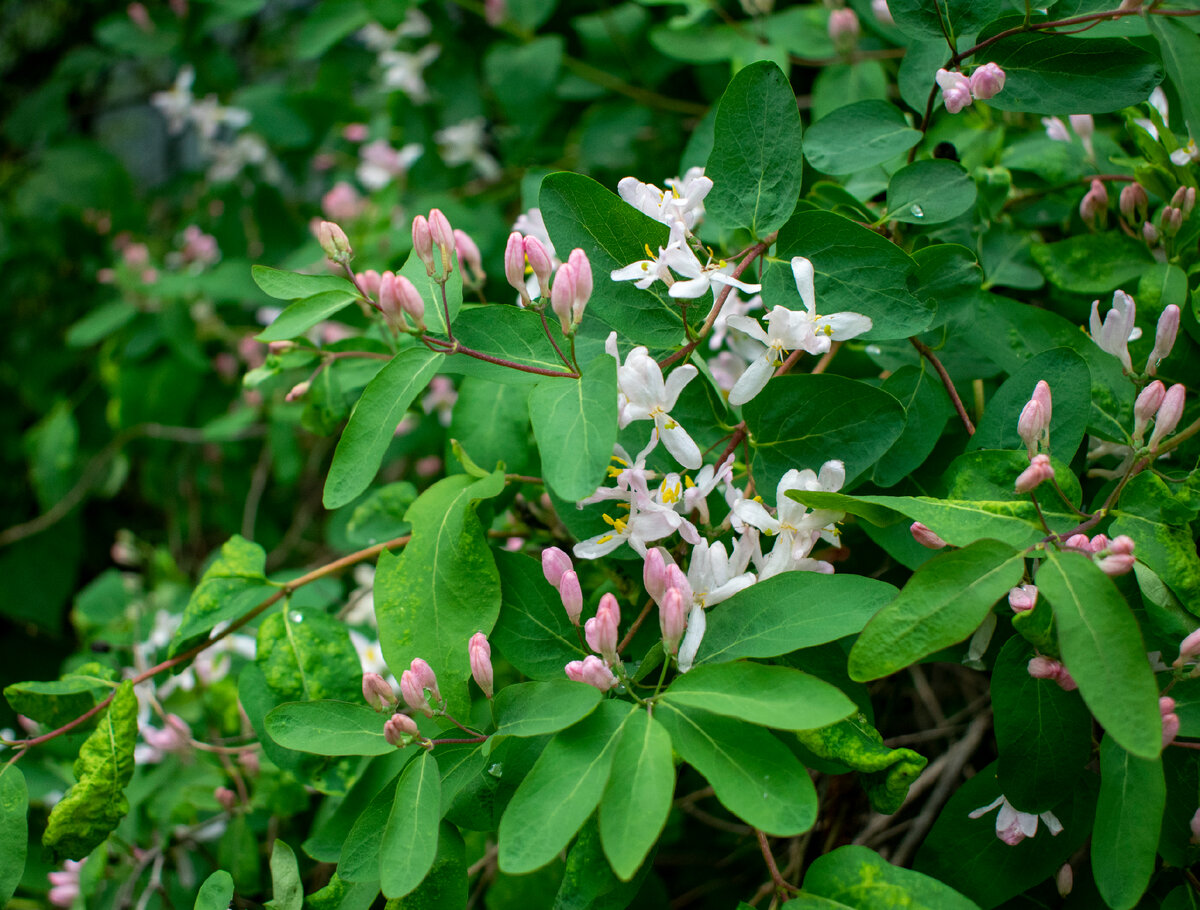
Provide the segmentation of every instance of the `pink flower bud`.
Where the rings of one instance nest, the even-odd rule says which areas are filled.
[[[1122,189],[1119,196],[1119,208],[1123,216],[1131,223],[1145,220],[1149,204],[1148,195],[1140,183],[1134,182],[1125,185]]]
[[[1081,114],[1079,115],[1070,115],[1068,119],[1072,128],[1079,137],[1085,141],[1094,135],[1094,120],[1091,114]]]
[[[429,212],[429,222],[431,237],[441,254],[442,274],[447,275],[453,270],[453,252],[455,248],[454,232],[447,218],[440,209],[434,208]]]
[[[1088,545],[1089,550],[1093,554],[1099,553],[1108,549],[1110,542],[1109,538],[1103,534],[1097,534],[1091,540]]]
[[[1164,748],[1174,741],[1180,731],[1180,719],[1174,710],[1176,705],[1175,700],[1167,696],[1159,698],[1159,707],[1162,720],[1162,744]]]
[[[428,275],[433,276],[436,270],[434,265],[433,248],[433,240],[429,223],[425,216],[418,215],[413,218],[412,228],[413,250],[424,264]]]
[[[620,616],[619,606],[613,594],[607,593],[602,596],[595,616],[587,621],[584,626],[585,638],[589,646],[603,657],[608,664],[618,661],[617,650]]]
[[[963,73],[939,69],[936,74],[935,79],[938,85],[942,90],[943,101],[948,112],[954,114],[959,112],[972,103],[970,80]]]
[[[1171,206],[1165,206],[1161,214],[1161,229],[1163,236],[1172,237],[1179,233],[1182,226],[1183,214],[1181,209]]]
[[[1010,589],[1008,597],[1010,606],[1014,613],[1022,613],[1033,609],[1036,605],[1038,594],[1038,588],[1034,585],[1022,585]]]
[[[1088,553],[1092,552],[1091,547],[1090,540],[1086,534],[1081,533],[1073,535],[1065,540],[1063,544],[1064,548]]]
[[[1070,894],[1073,889],[1073,869],[1069,863],[1064,863],[1057,872],[1055,878],[1056,888],[1061,897],[1065,898]]]
[[[665,593],[659,612],[659,619],[664,649],[667,654],[676,654],[685,630],[687,619],[687,611],[680,592],[678,588],[670,587]]]
[[[1096,560],[1096,565],[1107,575],[1114,577],[1128,573],[1134,567],[1135,557],[1131,554],[1112,554]]]
[[[970,78],[970,87],[972,95],[979,100],[986,100],[992,98],[1003,89],[1006,78],[1004,71],[994,62],[989,62],[976,69]]]
[[[1103,182],[1097,179],[1093,179],[1090,188],[1081,201],[1079,209],[1080,215],[1083,221],[1090,226],[1095,225],[1097,221],[1102,225],[1106,222],[1107,209],[1109,200],[1107,190]]]
[[[401,695],[405,703],[410,709],[432,718],[434,712],[425,694],[425,690],[417,676],[410,670],[406,670],[401,674],[400,681]]]
[[[236,793],[232,790],[226,787],[217,787],[213,794],[219,805],[227,812],[231,812],[237,804],[238,800]]]
[[[445,704],[439,690],[436,677],[430,665],[420,658],[416,658],[411,662],[410,669],[423,689],[428,690],[437,702]]]
[[[525,282],[525,255],[523,239],[521,233],[513,232],[509,236],[505,251],[504,266],[506,281],[521,294],[522,302],[526,305],[530,303]]]
[[[1173,666],[1177,668],[1188,662],[1193,660],[1200,655],[1200,629],[1197,629],[1184,638],[1181,643],[1179,657],[1173,662]]]
[[[1146,371],[1148,375],[1155,375],[1159,363],[1169,355],[1175,342],[1180,322],[1180,310],[1178,306],[1171,304],[1164,308],[1157,324],[1155,344],[1147,362]]]
[[[549,254],[541,242],[536,237],[528,236],[523,240],[525,254],[530,267],[537,279],[539,287],[539,296],[546,296],[550,287],[550,280],[553,270],[553,262]]]
[[[390,270],[379,275],[378,286],[378,302],[380,311],[395,325],[403,325],[402,309],[396,287],[396,275]]]
[[[1183,414],[1185,397],[1185,387],[1178,383],[1168,389],[1155,416],[1155,423],[1153,432],[1149,441],[1149,446],[1152,451],[1156,451],[1160,442],[1176,428]]]
[[[576,248],[571,252],[568,262],[573,270],[575,281],[575,295],[572,307],[572,324],[577,327],[581,321],[585,309],[593,290],[593,277],[590,262],[582,249]]]
[[[578,627],[583,603],[581,588],[577,575],[573,570],[567,570],[561,577],[558,589],[564,609],[573,625]]]
[[[1190,821],[1189,824],[1192,834],[1191,841],[1193,843],[1200,843],[1200,809],[1198,809]]]
[[[1037,453],[1039,442],[1048,428],[1048,422],[1043,405],[1036,399],[1030,399],[1023,408],[1018,420],[1018,435],[1026,444],[1028,456],[1032,459]]]
[[[321,208],[326,217],[332,221],[346,220],[350,221],[358,217],[362,213],[365,203],[361,196],[355,188],[345,181],[337,182],[321,199]]]
[[[667,573],[666,564],[660,548],[649,548],[644,559],[643,578],[644,585],[651,598],[657,603],[661,604],[666,590],[667,580]]]
[[[921,522],[913,522],[910,528],[910,532],[915,541],[928,549],[935,550],[946,548],[949,544],[933,531]]]
[[[1051,141],[1071,142],[1071,137],[1066,124],[1058,117],[1043,117],[1041,121],[1048,137]]]
[[[322,221],[318,228],[318,240],[323,251],[330,260],[341,265],[347,264],[354,255],[345,232],[335,223],[328,221]]]
[[[373,269],[369,269],[357,274],[356,272],[355,279],[359,287],[368,297],[377,298],[380,290],[381,276],[379,272]]]
[[[541,558],[543,573],[548,583],[557,588],[564,573],[573,568],[570,556],[559,547],[551,547],[543,550],[541,554]]]
[[[594,686],[602,692],[607,691],[618,684],[618,679],[601,659],[594,655],[588,655],[584,660],[569,662],[564,669],[568,678]]]
[[[416,722],[406,714],[396,713],[384,723],[384,736],[388,743],[399,748],[403,748],[410,743],[413,738],[419,738],[420,734]]]
[[[1036,454],[1031,460],[1030,466],[1023,471],[1018,477],[1015,484],[1015,491],[1019,493],[1031,492],[1044,481],[1054,478],[1054,473],[1049,456],[1042,454]]]
[[[1108,548],[1109,552],[1124,555],[1129,555],[1133,554],[1135,547],[1135,543],[1132,538],[1126,535],[1120,535],[1110,541]]]
[[[366,140],[369,134],[368,125],[361,123],[351,123],[343,127],[341,134],[343,138],[350,142],[360,143]]]
[[[484,694],[486,698],[492,698],[494,680],[490,645],[484,633],[478,632],[471,637],[468,646],[469,660],[473,678]]]
[[[1196,202],[1197,191],[1195,187],[1187,187],[1182,204],[1179,207],[1182,212],[1183,218],[1188,218],[1194,209]]]
[[[694,599],[693,591],[685,573],[676,565],[672,563],[667,566],[666,585],[668,590],[672,588],[678,589],[685,604],[690,604]]]
[[[887,0],[872,0],[871,6],[873,14],[880,23],[886,25],[895,25],[894,19],[890,11]]]
[[[486,275],[483,269],[481,255],[478,247],[471,237],[461,230],[453,230],[454,244],[460,264],[470,271],[476,285],[482,285],[486,280]]]
[[[390,707],[397,703],[396,697],[390,685],[378,673],[368,672],[363,675],[362,682],[362,690],[365,701],[377,712],[381,712],[385,706]]]
[[[574,269],[568,264],[564,264],[557,269],[551,291],[551,308],[560,321],[560,326],[564,335],[568,335],[572,330],[571,314],[575,296],[575,290]]]
[[[425,303],[420,293],[415,286],[406,276],[396,275],[394,281],[394,291],[401,309],[412,321],[418,330],[424,331],[426,327],[424,320]]]
[[[1144,240],[1149,246],[1153,246],[1157,244],[1160,238],[1159,231],[1150,221],[1146,221],[1143,225],[1142,231]]]
[[[834,45],[838,50],[844,52],[852,49],[857,42],[860,32],[860,24],[856,13],[851,9],[845,8],[831,10],[828,25],[828,34]]]
[[[1047,432],[1052,418],[1052,399],[1050,385],[1044,380],[1039,380],[1031,396],[1031,400],[1035,400],[1041,405],[1044,412]]]
[[[1034,678],[1054,680],[1064,691],[1072,691],[1077,689],[1077,685],[1063,664],[1056,660],[1042,656],[1036,656],[1029,661],[1027,668],[1029,675]]]
[[[258,751],[254,749],[244,749],[239,754],[238,759],[238,763],[247,775],[253,777],[259,774],[261,769]]]
[[[485,0],[484,4],[485,20],[490,26],[495,27],[501,24],[507,16],[507,0]]]
[[[1135,401],[1134,412],[1135,420],[1133,436],[1135,441],[1140,442],[1151,420],[1157,412],[1161,405],[1166,393],[1166,387],[1161,381],[1155,380],[1144,388]]]

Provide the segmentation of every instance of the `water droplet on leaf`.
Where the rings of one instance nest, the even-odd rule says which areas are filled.
[[[922,208],[918,205],[915,204],[910,207],[910,213],[913,217],[918,218],[923,218],[925,214]]]

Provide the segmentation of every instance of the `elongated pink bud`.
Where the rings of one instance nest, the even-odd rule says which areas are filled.
[[[413,250],[424,264],[428,275],[432,277],[436,271],[433,253],[433,240],[430,226],[426,216],[418,215],[413,218],[412,227]]]
[[[1054,659],[1042,656],[1036,656],[1029,661],[1027,668],[1030,677],[1054,680],[1064,691],[1072,691],[1078,688],[1076,683],[1062,663]]]
[[[644,585],[651,598],[657,603],[661,604],[667,585],[667,566],[661,551],[658,547],[648,549],[644,559],[643,576]]]
[[[379,272],[373,269],[368,269],[361,273],[357,273],[355,277],[358,284],[362,291],[369,297],[374,298],[378,298],[380,287],[381,276]]]
[[[563,334],[568,335],[572,330],[572,308],[575,296],[575,290],[574,269],[568,264],[564,264],[556,271],[551,292],[551,308],[560,321],[560,326]]]
[[[1048,455],[1042,454],[1036,454],[1031,460],[1030,466],[1023,471],[1018,477],[1015,484],[1015,491],[1019,493],[1031,492],[1044,481],[1054,478],[1054,471]]]
[[[285,396],[285,401],[290,403],[298,400],[304,397],[309,391],[311,387],[311,381],[305,380],[292,387]]]
[[[1135,542],[1126,535],[1120,535],[1106,544],[1107,554],[1097,559],[1097,565],[1102,571],[1111,576],[1117,576],[1129,572],[1133,567],[1135,561],[1134,552]]]
[[[400,685],[401,695],[406,705],[412,710],[423,714],[431,718],[434,713],[425,693],[425,688],[416,675],[410,670],[404,670],[400,678]]]
[[[362,688],[364,699],[375,711],[380,712],[386,707],[394,706],[398,701],[390,685],[378,673],[368,672],[363,675],[362,682]]]
[[[1098,221],[1101,225],[1105,224],[1109,199],[1106,187],[1103,182],[1097,179],[1093,179],[1090,188],[1081,201],[1079,209],[1080,215],[1083,221],[1090,226],[1094,226]]]
[[[683,637],[685,631],[687,618],[687,608],[684,604],[680,590],[674,587],[669,587],[665,593],[659,612],[659,618],[664,650],[668,654],[675,654]]]
[[[1180,322],[1180,310],[1178,306],[1171,304],[1164,308],[1157,324],[1155,345],[1147,361],[1146,371],[1148,375],[1155,375],[1158,365],[1170,354],[1175,342]]]
[[[564,609],[573,625],[579,626],[583,603],[581,587],[576,573],[572,570],[567,570],[561,577],[558,589]]]
[[[424,300],[415,286],[406,276],[397,275],[394,280],[394,289],[400,308],[412,321],[418,330],[424,331],[426,327],[424,320],[425,304]]]
[[[853,49],[857,42],[861,30],[859,20],[854,10],[847,8],[831,10],[828,25],[828,34],[834,45],[840,51],[845,52]]]
[[[1010,606],[1014,613],[1022,613],[1033,609],[1036,605],[1038,594],[1038,588],[1034,585],[1022,585],[1010,589],[1008,597]]]
[[[1081,139],[1085,142],[1093,136],[1094,132],[1094,118],[1089,114],[1083,114],[1079,115],[1070,115],[1068,119],[1072,128]]]
[[[509,235],[505,251],[504,266],[506,281],[519,292],[523,304],[528,306],[530,302],[525,281],[525,266],[526,262],[524,244],[522,236],[519,232],[514,232]]]
[[[570,556],[559,547],[551,547],[543,550],[541,554],[541,558],[543,573],[548,583],[557,588],[564,573],[572,569],[573,565]]]
[[[1145,387],[1135,400],[1134,413],[1135,420],[1133,437],[1136,442],[1140,443],[1151,420],[1160,408],[1166,393],[1166,387],[1161,381],[1155,380]]]
[[[1159,443],[1175,429],[1183,414],[1186,390],[1183,385],[1177,383],[1168,389],[1156,414],[1154,429],[1149,442],[1150,451],[1156,451]]]
[[[607,691],[618,684],[619,680],[601,658],[594,655],[588,655],[584,660],[569,662],[564,669],[568,678],[594,686],[602,692]]]
[[[1064,548],[1076,550],[1087,553],[1092,553],[1090,540],[1086,534],[1079,533],[1071,536],[1065,540],[1063,544]]]
[[[404,748],[415,738],[419,738],[420,734],[416,723],[410,716],[400,713],[396,713],[385,722],[384,729],[384,736],[388,743],[399,748]]]
[[[541,242],[536,237],[526,236],[523,242],[525,254],[531,269],[536,277],[539,285],[539,296],[546,296],[550,288],[550,281],[554,266],[551,257]]]
[[[675,588],[679,590],[683,601],[685,605],[690,605],[694,599],[693,591],[685,573],[676,564],[672,563],[667,566],[666,585],[667,589]]]
[[[486,275],[483,268],[481,254],[477,245],[471,237],[462,230],[454,229],[453,233],[454,245],[460,265],[464,268],[464,274],[469,270],[473,280],[472,285],[482,285],[486,280]]]
[[[947,547],[948,543],[933,531],[921,522],[913,522],[910,528],[910,532],[915,541],[926,548],[933,550],[938,550]]]
[[[593,291],[593,277],[590,262],[582,249],[577,248],[571,251],[568,262],[573,270],[575,282],[575,294],[571,310],[573,326],[578,326],[581,321],[587,304]]]
[[[391,271],[386,271],[379,276],[377,285],[379,309],[393,325],[404,326],[404,321],[402,315],[402,309],[396,288],[396,275]]]
[[[1176,703],[1174,699],[1168,696],[1164,696],[1159,698],[1159,707],[1162,720],[1162,744],[1164,748],[1174,741],[1180,731],[1180,719],[1175,712]]]
[[[1056,888],[1061,897],[1065,898],[1070,894],[1073,889],[1073,871],[1072,866],[1068,863],[1064,863],[1059,869],[1055,876]]]
[[[1050,422],[1051,424],[1053,411],[1051,390],[1049,384],[1044,380],[1040,380],[1036,385],[1034,390],[1031,396],[1031,400],[1037,401],[1042,407],[1044,413],[1045,419],[1046,432],[1048,433]]]
[[[324,253],[331,261],[343,265],[348,264],[354,255],[345,232],[335,223],[328,221],[322,221],[318,228],[318,239]]]
[[[1003,89],[1006,79],[1006,75],[1002,68],[993,62],[989,62],[977,68],[970,77],[970,87],[972,95],[979,100],[986,100],[992,98]]]
[[[1172,237],[1179,233],[1181,229],[1183,220],[1183,214],[1181,209],[1173,206],[1166,206],[1162,211],[1160,218],[1162,234],[1168,237]]]
[[[490,645],[484,633],[478,632],[471,637],[468,646],[469,660],[473,678],[487,699],[492,699],[494,680]]]
[[[1189,826],[1192,833],[1191,842],[1192,844],[1200,843],[1200,809],[1198,809],[1189,822]]]
[[[1184,638],[1180,645],[1180,653],[1178,658],[1173,662],[1173,666],[1177,668],[1190,661],[1200,656],[1200,629],[1197,629]]]
[[[948,112],[954,114],[959,112],[972,103],[972,97],[969,78],[960,72],[939,69],[935,76],[935,80],[942,91],[943,101]]]
[[[1148,246],[1154,247],[1158,242],[1160,237],[1158,229],[1150,221],[1146,221],[1143,225],[1142,231],[1144,239]]]
[[[213,796],[226,812],[230,812],[234,809],[238,802],[238,797],[234,791],[226,787],[219,787],[214,790]]]
[[[445,703],[438,688],[437,680],[433,670],[428,663],[418,657],[411,662],[410,668],[420,685],[431,693],[437,702]]]
[[[1123,187],[1119,196],[1119,209],[1127,221],[1134,224],[1145,220],[1149,204],[1148,195],[1140,183],[1132,182]]]
[[[1027,447],[1027,454],[1031,460],[1037,453],[1039,442],[1048,427],[1048,421],[1042,404],[1036,399],[1030,399],[1023,408],[1018,420],[1018,434]]]
[[[615,597],[610,593],[605,593],[600,600],[595,617],[588,620],[584,626],[585,638],[589,646],[603,657],[606,663],[613,664],[618,661],[617,648],[619,633],[620,611]]]

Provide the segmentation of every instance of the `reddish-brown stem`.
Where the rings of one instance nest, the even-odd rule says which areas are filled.
[[[470,738],[441,738],[428,740],[434,745],[441,744],[476,743],[484,742],[488,737],[482,734],[478,736]]]
[[[975,428],[960,398],[948,373],[931,349],[915,337],[910,337],[910,341],[916,350],[932,365],[939,376],[968,434],[973,436]]]
[[[131,681],[136,685],[162,672],[189,660],[241,628],[271,606],[292,594],[295,590],[377,555],[385,550],[404,545],[411,539],[411,535],[405,535],[345,556],[282,585],[279,590],[272,594],[217,635],[193,647],[134,676]],[[114,696],[115,691],[91,709],[58,728],[35,738],[17,741],[10,745],[20,750],[13,758],[14,762],[30,748],[51,740],[70,731],[107,708]]]
[[[568,370],[572,369],[572,364],[568,360],[553,337],[547,319],[545,318],[544,307],[538,310],[544,332],[558,356]]]
[[[770,849],[766,834],[762,831],[756,828],[754,830],[765,862],[768,868],[771,878],[777,889],[787,892],[799,892],[799,888],[785,881],[780,872]]]
[[[440,352],[450,355],[461,354],[487,362],[521,371],[544,376],[578,379],[581,375],[575,371],[568,372],[536,367],[518,363],[477,351],[466,346],[457,340],[447,341],[424,333],[420,339],[429,346],[436,345],[440,346]]]
[[[655,601],[649,600],[643,608],[632,624],[624,637],[617,646],[618,653],[626,649],[653,607]]]

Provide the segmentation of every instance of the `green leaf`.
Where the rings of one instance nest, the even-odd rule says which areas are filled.
[[[326,3],[301,20],[295,44],[295,55],[302,60],[316,60],[349,34],[371,21],[370,12],[360,0],[342,0],[338,2]]]
[[[547,378],[535,387],[529,397],[529,412],[542,463],[543,477],[557,495],[568,500],[578,500],[590,496],[602,482],[611,459],[617,436],[617,376],[615,358],[602,353],[585,367],[581,379]]]
[[[380,852],[386,827],[394,804],[399,782],[399,774],[378,791],[371,799],[352,826],[343,843],[337,865],[337,874],[346,881],[366,883],[379,881],[380,875]],[[424,751],[414,746],[405,757],[409,762]]]
[[[332,275],[306,275],[275,269],[260,265],[253,265],[251,271],[254,282],[268,295],[276,299],[291,300],[310,297],[325,292],[337,291],[356,296],[356,289],[352,283],[344,277]]]
[[[889,7],[896,25],[906,34],[914,38],[935,38],[945,40],[945,35],[949,34],[955,38],[976,32],[1000,14],[1002,7],[1000,0],[890,0]],[[946,49],[943,43],[943,58]]]
[[[1077,38],[1036,32],[1013,35],[997,41],[974,58],[979,63],[996,62],[1006,73],[1004,90],[987,102],[997,110],[1050,115],[1109,112],[1141,103],[1163,79],[1163,72],[1152,54],[1125,40],[1097,38]]]
[[[283,840],[276,838],[273,844],[270,860],[273,899],[264,905],[272,910],[301,910],[303,899],[303,887],[300,880],[298,864],[294,852]]]
[[[617,746],[624,727],[638,708],[626,702],[608,700],[576,725],[555,735],[517,789],[500,822],[498,836],[500,869],[514,876],[531,872],[551,862],[575,834],[595,809],[605,791]]]
[[[194,905],[194,910],[228,910],[234,896],[234,883],[231,874],[223,870],[217,870],[207,877],[198,892]]]
[[[713,180],[713,187],[705,201],[706,209],[720,224],[747,228],[755,238],[761,238],[781,227],[793,212],[801,188],[802,170],[801,144],[802,127],[795,96],[783,71],[774,62],[762,61],[745,66],[733,77],[718,103],[714,132],[714,145],[704,172]]]
[[[1106,904],[1114,910],[1129,910],[1136,905],[1149,884],[1154,869],[1166,796],[1166,787],[1161,756],[1151,759],[1134,757],[1119,746],[1111,736],[1106,736],[1100,747],[1101,782],[1091,845],[1092,867],[1098,889]]]
[[[1157,40],[1163,63],[1173,85],[1179,94],[1184,120],[1192,134],[1200,132],[1200,88],[1196,84],[1195,75],[1200,69],[1200,38],[1182,22],[1165,16],[1147,16],[1146,20],[1151,32]]]
[[[904,427],[903,405],[888,393],[858,381],[827,374],[785,375],[771,380],[767,389],[742,407],[753,452],[753,469],[759,489],[773,491],[785,472],[793,468],[819,469],[828,459],[841,459],[845,465],[847,490],[899,439]]]
[[[636,711],[628,720],[616,748],[610,780],[601,800],[599,810],[599,830],[604,852],[618,878],[625,882],[633,878],[654,845],[667,821],[675,788],[675,771],[669,734],[648,712]]]
[[[891,814],[899,810],[907,796],[909,788],[925,767],[927,759],[911,749],[893,749],[883,745],[883,737],[869,722],[865,715],[860,713],[848,719],[818,730],[795,732],[798,742],[818,757],[842,765],[859,772],[871,806],[876,812]]]
[[[956,162],[942,159],[931,159],[914,162],[902,168],[893,175],[888,183],[885,219],[914,224],[939,224],[954,219],[971,209],[975,204],[977,193],[976,185],[962,166]]]
[[[592,712],[601,701],[601,693],[595,687],[563,678],[550,681],[519,683],[506,686],[497,693],[493,701],[493,715],[496,721],[496,730],[491,741],[503,736],[535,736],[559,731],[576,723]]]
[[[839,906],[861,910],[891,910],[898,907],[927,908],[931,910],[978,910],[978,905],[942,882],[918,872],[892,865],[867,847],[847,845],[821,856],[808,867],[803,882],[803,892],[839,902]],[[796,909],[791,901],[783,907]]]
[[[456,826],[442,820],[438,833],[437,851],[433,864],[423,881],[411,893],[388,902],[386,910],[460,910],[468,905],[468,885],[465,841]]]
[[[529,388],[466,377],[459,387],[449,430],[450,438],[457,441],[468,457],[488,471],[495,469],[501,462],[510,473],[530,473],[537,469],[530,437]]]
[[[1031,248],[1033,258],[1051,283],[1065,291],[1084,294],[1107,294],[1139,278],[1156,263],[1144,244],[1116,231],[1096,234],[1083,234],[1050,244],[1034,243]]]
[[[368,910],[380,893],[378,882],[349,883],[341,879],[335,872],[327,885],[323,888],[308,895],[305,901],[305,910]],[[222,905],[221,910],[225,910],[226,905]]]
[[[121,300],[109,303],[94,309],[69,327],[65,337],[66,344],[73,348],[87,347],[106,338],[133,320],[139,311],[131,302]]]
[[[566,371],[566,367],[556,353],[543,328],[541,318],[534,311],[509,305],[475,305],[464,309],[454,323],[455,336],[464,345],[477,351],[527,366],[543,370]],[[546,377],[465,356],[454,356],[446,361],[442,371],[507,385],[530,385],[545,381]],[[548,322],[556,340],[562,346],[562,335],[552,314]]]
[[[333,617],[317,609],[301,609],[293,607],[270,614],[261,624],[258,632],[256,662],[268,687],[275,693],[291,701],[313,701],[330,699],[348,702],[361,698],[361,666],[345,626]]]
[[[438,852],[439,826],[441,815],[441,786],[437,762],[428,751],[423,751],[407,764],[399,779],[392,808],[381,843],[379,872],[382,892],[388,898],[402,897],[415,889],[430,871]]]
[[[1085,703],[1110,736],[1135,757],[1153,759],[1161,753],[1161,717],[1158,707],[1158,690],[1135,617],[1112,581],[1087,557],[1079,553],[1050,551],[1035,578],[1040,594],[1048,599],[1054,610],[1063,662],[1077,683]]]
[[[421,295],[424,305],[424,320],[430,333],[447,334],[445,311],[449,310],[450,324],[454,324],[462,304],[463,290],[461,267],[457,263],[457,254],[453,253],[452,269],[443,287],[435,278],[429,275],[423,262],[414,250],[397,274],[409,279]],[[435,256],[440,256],[435,247]]]
[[[539,562],[524,554],[498,550],[493,553],[501,581],[502,605],[499,617],[489,638],[492,643],[519,672],[534,679],[547,680],[561,680],[565,664],[586,656],[556,590],[546,581]]]
[[[418,496],[416,488],[406,480],[385,485],[372,490],[355,506],[345,527],[346,539],[356,546],[366,547],[398,537],[411,531],[410,525],[404,520],[404,516]]]
[[[297,301],[286,308],[270,325],[255,337],[260,342],[268,342],[286,340],[297,337],[324,320],[339,312],[356,299],[356,295],[352,289],[340,289],[321,292]]]
[[[919,366],[906,365],[892,373],[882,384],[881,389],[896,398],[905,409],[905,429],[888,451],[875,462],[873,478],[875,484],[884,487],[894,485],[909,476],[934,451],[947,420],[954,412],[948,396],[935,372],[922,360]]]
[[[221,548],[220,554],[209,566],[191,595],[179,626],[172,641],[170,652],[172,656],[185,649],[186,644],[196,637],[208,632],[220,622],[237,618],[275,590],[268,585],[265,573],[265,552],[260,545],[234,534]]]
[[[476,502],[497,496],[504,488],[504,475],[497,473],[478,480],[467,475],[454,475],[436,482],[421,495],[405,516],[414,529],[412,539],[399,556],[381,554],[375,577],[375,606],[384,658],[397,673],[407,668],[415,657],[428,661],[439,677],[441,691],[454,715],[465,714],[468,706],[467,682],[471,674],[467,648],[468,639],[477,631],[490,632],[499,613],[501,597],[498,572],[474,507]]]
[[[897,598],[880,611],[865,627],[850,653],[849,670],[852,680],[865,681],[889,675],[935,652],[964,640],[976,630],[995,603],[1020,581],[1024,570],[1024,555],[1010,546],[993,540],[980,540],[961,549],[940,554],[922,565],[903,588]]]
[[[0,770],[0,906],[7,905],[22,877],[25,867],[28,842],[28,791],[23,775],[15,765],[7,763]]]
[[[769,834],[783,837],[799,834],[809,829],[817,816],[817,796],[807,770],[781,742],[764,729],[694,708],[684,708],[661,701],[654,717],[669,732],[674,750],[707,779],[724,807],[747,823]]]
[[[105,679],[112,671],[102,670],[99,664],[87,664],[57,680],[13,683],[4,689],[4,696],[15,713],[28,717],[54,729],[78,717],[92,708],[112,691],[113,685]]]
[[[329,700],[286,703],[275,708],[266,716],[266,731],[281,746],[298,751],[321,755],[385,755],[396,749],[385,740],[383,730],[385,717],[365,705]]]
[[[849,174],[889,161],[907,150],[920,141],[921,133],[910,127],[903,113],[893,105],[883,101],[867,100],[841,107],[814,123],[804,137],[804,155],[814,168],[829,174]]]
[[[370,485],[394,436],[395,431],[409,406],[440,368],[446,356],[421,347],[413,347],[400,352],[369,382],[354,409],[338,443],[324,488],[323,503],[328,510],[336,509],[352,501]]]
[[[84,742],[73,768],[76,782],[51,811],[41,843],[58,859],[82,859],[107,838],[130,809],[124,790],[133,776],[134,766],[133,752],[137,737],[137,702],[132,683],[127,680],[116,690],[112,701],[100,718],[97,727]]]
[[[1189,525],[1190,515],[1180,513],[1178,500],[1166,482],[1149,471],[1134,477],[1126,486],[1119,501],[1114,521],[1109,530],[1112,536],[1128,535],[1136,542],[1136,557],[1157,574],[1193,613],[1200,611],[1200,561]]]
[[[772,657],[832,641],[859,632],[873,615],[896,596],[897,590],[890,584],[863,576],[789,572],[777,575],[744,589],[708,612],[706,632],[695,662],[697,668],[745,657]]]
[[[371,760],[345,796],[330,813],[323,813],[321,818],[314,822],[309,837],[300,845],[304,853],[319,862],[338,863],[343,845],[355,822],[375,796],[388,784],[394,781],[403,767],[415,753],[414,749],[402,750],[394,748],[389,753]]]
[[[1052,680],[1037,679],[1029,675],[1028,664],[1036,652],[1021,636],[1014,636],[1006,642],[996,660],[991,681],[991,691],[996,739],[999,755],[997,775],[1002,792],[1022,811],[1037,813],[1051,809],[1071,787],[1092,757],[1092,718],[1077,693],[1065,691]]]
[[[539,203],[549,234],[557,250],[569,251],[578,246],[588,256],[594,275],[602,276],[645,258],[647,245],[653,250],[666,245],[669,231],[667,226],[651,219],[590,178],[572,173],[554,173],[542,181]],[[657,347],[675,346],[683,339],[683,322],[679,305],[660,283],[641,291],[631,283],[598,280],[584,316],[584,329],[592,317],[634,343]]]
[[[823,314],[846,311],[859,313],[872,319],[873,328],[860,338],[874,340],[906,338],[927,328],[934,316],[934,304],[914,296],[916,263],[895,244],[867,228],[839,215],[821,211],[804,211],[796,214],[780,229],[776,254],[785,264],[797,255],[811,259],[815,270],[815,290],[818,313]],[[790,268],[768,268],[764,281],[764,295],[799,299]]]
[[[725,716],[739,718],[751,723],[783,730],[815,729],[840,721],[856,711],[854,703],[835,687],[816,677],[791,668],[736,661],[699,667],[678,677],[661,696],[663,701],[687,707],[701,708]]]

